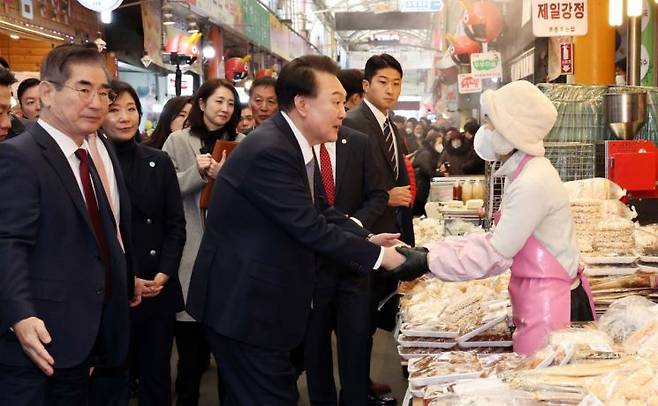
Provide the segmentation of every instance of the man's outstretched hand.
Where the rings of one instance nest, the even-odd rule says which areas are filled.
[[[421,247],[412,248],[408,247],[400,246],[395,248],[398,252],[406,257],[406,261],[390,271],[395,278],[402,281],[408,281],[413,280],[421,276],[430,271],[428,265],[427,255],[428,249]]]

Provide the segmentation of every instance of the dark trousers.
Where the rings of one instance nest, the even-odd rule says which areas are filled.
[[[199,399],[199,390],[201,381],[203,374],[208,368],[210,360],[210,350],[204,329],[201,323],[195,322],[181,322],[177,321],[175,324],[175,331],[176,345],[178,353],[177,376],[175,385],[177,397],[176,406],[197,406]],[[218,392],[220,386],[218,380]]]
[[[0,364],[0,405],[23,406],[86,406],[88,399],[89,369],[89,363],[85,362],[77,367],[56,369],[52,377],[47,377],[37,366],[23,367],[8,366]]]
[[[332,286],[317,286],[314,296],[314,306],[310,316],[305,342],[305,364],[310,403],[314,406],[336,405],[336,390],[333,373],[331,338],[332,330],[336,332],[339,372],[341,385],[340,404],[347,406],[366,404],[369,384],[368,380],[370,359],[370,309],[369,278],[350,275],[339,275]]]
[[[90,380],[89,391],[89,406],[124,406],[128,405],[129,399],[129,369],[127,364],[116,368],[95,368]]]
[[[222,406],[252,406],[256,405],[279,406],[296,406],[298,398],[296,382],[297,376],[295,369],[292,364],[290,351],[273,350],[254,346],[218,334],[210,328],[206,328],[209,343],[216,360],[221,367],[219,369],[223,386],[222,401]]]
[[[170,363],[175,325],[175,313],[167,316],[156,316],[140,321],[133,321],[131,332],[131,375],[139,381],[138,397],[140,406],[170,406],[172,402],[171,389],[171,378]]]
[[[593,310],[590,304],[589,299],[585,290],[581,283],[577,288],[571,290],[571,321],[578,321],[585,322],[594,320],[593,314]]]

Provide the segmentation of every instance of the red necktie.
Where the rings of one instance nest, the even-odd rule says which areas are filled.
[[[324,188],[326,193],[326,197],[329,205],[333,207],[335,200],[335,187],[333,175],[333,171],[331,162],[329,154],[324,144],[320,144],[320,158],[321,174]]]
[[[105,266],[105,300],[109,299],[111,292],[111,273],[109,251],[105,233],[104,232],[99,208],[92,184],[92,180],[90,174],[88,154],[85,149],[80,148],[74,152],[80,161],[80,176],[87,209],[101,253],[101,256]]]

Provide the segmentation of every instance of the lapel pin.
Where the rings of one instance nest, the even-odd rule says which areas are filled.
[[[346,144],[347,142],[347,140],[345,139],[343,139],[341,140],[342,144]]]
[[[154,168],[156,165],[154,161],[149,161],[149,166],[152,168]]]

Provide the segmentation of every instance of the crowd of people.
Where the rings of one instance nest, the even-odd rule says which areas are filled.
[[[377,329],[393,330],[397,307],[397,283],[426,260],[424,251],[394,249],[397,244],[414,245],[412,215],[423,213],[432,177],[483,173],[485,163],[474,153],[473,138],[479,127],[475,121],[466,122],[463,133],[445,122],[405,119],[392,113],[402,89],[403,68],[388,54],[371,56],[362,70],[340,70],[329,57],[305,56],[286,64],[277,78],[257,78],[249,90],[249,104],[241,105],[234,84],[224,79],[207,79],[191,97],[174,97],[166,103],[151,137],[140,137],[139,125],[143,112],[137,92],[130,84],[110,78],[95,47],[64,45],[54,48],[41,63],[40,79],[25,79],[17,88],[18,109],[12,110],[10,86],[16,81],[7,64],[0,71],[0,207],[0,405],[125,405],[135,395],[140,405],[172,405],[170,360],[175,341],[178,356],[175,387],[176,405],[198,405],[200,381],[213,356],[218,366],[217,399],[226,405],[295,405],[298,399],[296,381],[305,370],[311,405],[395,405],[390,386],[369,379],[373,335]],[[240,143],[230,155],[212,156],[217,141]],[[333,376],[332,333],[336,333],[340,394]],[[201,193],[213,184],[208,211],[200,206]]]

